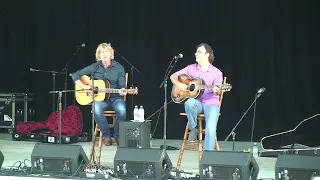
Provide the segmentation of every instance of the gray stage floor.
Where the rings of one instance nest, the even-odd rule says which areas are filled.
[[[0,148],[5,158],[4,162],[2,166],[5,167],[10,167],[17,161],[22,161],[25,159],[31,159],[31,154],[33,149],[36,142],[24,141],[13,141],[10,135],[2,133],[0,136]],[[276,162],[276,158],[262,157],[258,157],[256,160],[259,166],[260,170],[258,177],[259,179],[264,178],[275,178],[274,167]],[[185,151],[183,158],[182,163],[180,170],[187,172],[195,173],[192,176],[199,173],[198,153],[194,151]],[[117,148],[115,145],[109,147],[103,146],[101,157],[101,165],[105,165],[113,167],[113,161]],[[252,142],[241,142],[235,141],[235,151],[241,151],[245,149],[252,148],[253,144]],[[168,150],[167,152],[174,167],[176,166],[179,154],[179,150]],[[222,151],[232,151],[232,142],[228,142],[220,141],[220,146]],[[81,145],[85,152],[88,157],[92,143],[90,142],[80,142],[76,145]],[[177,147],[181,147],[181,140],[167,140],[166,144],[170,146]],[[154,139],[152,142],[152,148],[159,148],[163,144],[163,140],[159,139]]]

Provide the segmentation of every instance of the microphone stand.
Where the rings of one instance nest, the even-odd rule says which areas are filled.
[[[167,69],[163,80],[160,86],[160,88],[164,87],[164,107],[163,105],[164,113],[164,121],[163,144],[163,152],[166,152],[166,130],[167,114],[167,81],[168,77],[177,61],[178,61],[178,58],[173,58],[170,63]],[[174,65],[170,65],[172,64],[173,61],[173,64]],[[174,60],[175,60],[174,63],[173,60]]]
[[[253,112],[252,126],[251,139],[251,143],[253,141],[253,137],[254,131],[255,122],[256,108],[256,102],[254,103]],[[258,94],[257,92],[255,96],[258,96],[259,92]]]
[[[52,87],[53,88],[52,91],[55,91],[55,78],[56,74],[67,74],[64,72],[51,71],[36,69],[30,68],[30,71],[35,72],[39,72],[52,73],[52,79],[53,77],[52,81],[53,79],[52,84],[53,82]],[[53,107],[52,112],[55,112],[55,93],[53,93],[52,102],[53,104],[52,109]]]
[[[258,93],[254,100],[246,111],[235,126],[229,134],[224,141],[227,141],[231,135],[234,135],[233,140],[233,142],[235,138],[235,134],[234,132],[236,128],[245,116],[252,106],[262,94],[263,93]]]
[[[94,85],[94,75],[98,69],[101,63],[101,61],[98,61],[97,65],[96,65],[95,69],[91,74],[91,76],[90,74],[92,89],[91,87],[92,93],[92,99],[93,99],[91,108],[93,109],[91,109],[92,115],[92,139],[93,147],[96,147],[94,146],[95,142],[94,139],[95,125],[94,127],[95,123],[95,118],[94,114],[95,110],[95,93],[98,92],[95,86]],[[95,153],[93,150],[93,156],[92,161],[93,163],[91,164],[95,164]],[[102,133],[101,131],[100,133]],[[100,167],[100,164],[99,165]]]
[[[131,86],[133,89],[134,85],[134,75],[133,71],[134,72],[133,70],[135,70],[139,73],[142,73],[134,66],[125,58],[119,53],[115,50],[114,50],[120,57],[128,63],[131,67],[130,70],[131,68]],[[131,96],[131,100],[132,110],[134,106],[133,100],[134,96]],[[133,109],[132,111],[132,116],[133,114]]]
[[[73,53],[73,54],[65,66],[65,67],[60,71],[65,72],[65,83],[64,81],[65,85],[64,83],[65,87],[65,91],[68,89],[67,88],[67,80],[68,72],[67,74],[68,68],[68,66],[73,59],[76,55],[80,49],[81,48],[84,46],[77,46],[77,49],[75,53]],[[65,93],[64,100],[64,106],[66,109],[66,99],[67,95],[66,97],[66,91]]]
[[[62,122],[61,124],[62,120],[62,113],[61,115],[62,109],[62,102],[61,100],[63,91],[64,93],[69,92],[82,91],[84,90],[64,90],[62,91],[50,91],[49,93],[55,94],[58,93],[58,117],[59,121],[58,125],[59,139],[58,143],[61,144],[61,140],[62,132],[61,134],[62,128],[61,129]]]

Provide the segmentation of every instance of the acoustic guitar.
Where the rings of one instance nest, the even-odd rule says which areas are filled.
[[[230,91],[232,87],[230,84],[214,85],[203,85],[203,80],[199,78],[189,78],[191,77],[185,74],[181,74],[183,75],[178,76],[178,81],[187,85],[188,86],[186,90],[183,90],[178,87],[175,85],[173,85],[171,95],[171,99],[176,103],[183,103],[189,98],[197,98],[201,97],[205,89],[213,89],[215,86],[220,88],[223,91]]]
[[[81,105],[87,105],[93,102],[93,95],[92,90],[93,90],[95,97],[94,95],[94,100],[97,101],[103,101],[109,99],[111,93],[119,93],[119,89],[110,88],[110,84],[109,81],[105,80],[95,80],[93,81],[94,87],[92,87],[92,81],[90,77],[85,75],[80,77],[81,82],[86,85],[90,85],[92,88],[90,91],[84,90],[76,84],[75,87],[75,97],[77,102]],[[126,89],[124,90],[127,94],[136,95],[138,94],[138,87],[134,88],[130,87],[130,89]]]

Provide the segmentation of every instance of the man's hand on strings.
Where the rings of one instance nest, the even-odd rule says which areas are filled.
[[[125,90],[125,88],[121,88],[123,89],[119,89],[119,93],[121,96],[125,96],[127,93]]]
[[[220,95],[221,93],[221,88],[217,87],[218,86],[214,86],[213,91],[215,94]]]

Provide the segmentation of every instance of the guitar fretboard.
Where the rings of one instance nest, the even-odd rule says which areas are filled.
[[[102,92],[111,93],[118,93],[120,89],[98,89],[98,92]],[[124,90],[127,91],[127,90],[128,89]]]
[[[100,93],[118,93],[120,89],[98,89],[97,91]],[[131,93],[131,90],[134,91],[134,89],[125,89],[124,92],[129,93]]]
[[[211,89],[215,87],[221,87],[218,85],[199,85],[199,88],[202,89]]]

